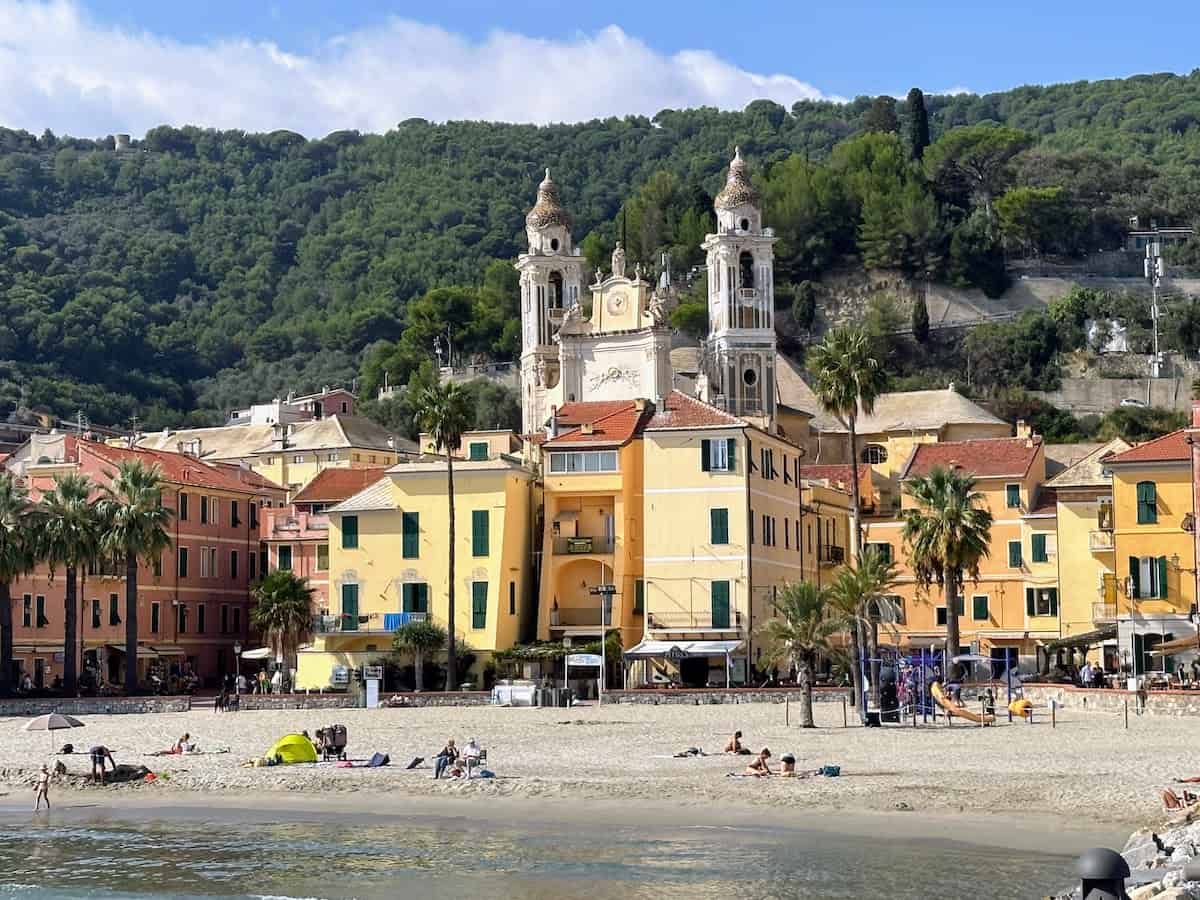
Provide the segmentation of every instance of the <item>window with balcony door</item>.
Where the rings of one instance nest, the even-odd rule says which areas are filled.
[[[292,571],[292,557],[293,548],[289,545],[280,545],[277,551],[277,568],[282,571]]]
[[[702,460],[702,471],[721,472],[732,472],[736,471],[735,459],[736,439],[701,439]]]
[[[1058,588],[1031,588],[1026,588],[1026,614],[1030,617],[1058,616]]]
[[[484,581],[474,581],[472,585],[472,629],[482,629],[486,627],[487,609],[487,593],[488,583]]]
[[[1168,565],[1166,556],[1160,557],[1129,557],[1129,573],[1131,590],[1132,599],[1165,599],[1169,596],[1168,585]]]
[[[401,587],[402,613],[420,613],[424,614],[428,612],[428,585],[424,583],[404,583]]]
[[[1012,509],[1020,508],[1021,504],[1020,488],[1020,484],[1008,484],[1005,486],[1006,498],[1006,507]]]

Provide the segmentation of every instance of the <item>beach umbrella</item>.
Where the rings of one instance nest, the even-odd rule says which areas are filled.
[[[53,713],[34,718],[24,725],[23,730],[28,732],[45,731],[51,734],[51,739],[54,731],[70,729],[84,726],[83,722],[71,716],[57,713]]]

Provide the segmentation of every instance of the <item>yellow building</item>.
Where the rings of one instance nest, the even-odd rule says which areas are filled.
[[[1060,593],[1060,627],[1063,640],[1083,636],[1100,639],[1097,629],[1115,626],[1117,587],[1111,478],[1102,461],[1106,457],[1128,450],[1131,446],[1119,437],[1092,450],[1047,481],[1046,488],[1052,493],[1056,511],[1057,547]],[[1112,670],[1118,655],[1101,649],[1092,658],[1105,661],[1105,669]],[[1114,630],[1111,647],[1116,647]]]
[[[976,478],[976,487],[993,516],[990,553],[981,563],[979,581],[967,581],[957,603],[962,653],[974,648],[995,660],[998,666],[1020,664],[1028,670],[1036,667],[1038,646],[1058,637],[1058,585],[1052,508],[1039,504],[1039,490],[1045,479],[1045,457],[1041,438],[1024,429],[1020,437],[917,444],[899,478],[900,483],[938,467],[957,469]],[[902,538],[903,519],[898,516],[869,518],[866,522],[866,545],[887,544],[900,574],[896,594],[901,609],[900,642],[906,648],[937,646],[944,640],[948,611],[937,585],[925,593],[919,591],[906,559]],[[915,502],[905,493],[902,507],[911,509]]]
[[[297,685],[301,688],[320,688],[335,685],[338,668],[354,668],[383,659],[391,650],[393,632],[408,620],[427,618],[445,627],[448,621],[448,516],[445,461],[424,459],[393,466],[380,481],[329,509],[329,606],[318,619],[314,643],[298,653]],[[456,547],[456,588],[455,633],[476,653],[475,678],[492,653],[532,637],[530,496],[534,473],[511,456],[494,454],[485,459],[466,459],[455,463]]]
[[[601,583],[615,585],[610,626],[620,630],[633,684],[667,681],[693,685],[745,683],[749,664],[761,658],[754,631],[772,613],[776,592],[786,583],[830,571],[845,559],[849,497],[826,483],[801,483],[800,448],[724,411],[675,391],[659,404],[640,401],[567,404],[556,414],[554,435],[542,445],[546,533],[539,637],[595,640],[600,627],[600,598],[591,592]]]
[[[242,464],[275,483],[286,487],[291,497],[320,472],[328,468],[365,468],[396,464],[401,454],[415,452],[417,446],[405,438],[390,433],[372,420],[350,415],[331,415],[326,418],[268,425],[242,424],[174,431],[168,429],[142,436],[137,443],[142,448],[187,453],[201,459]]]
[[[1114,522],[1115,563],[1118,580],[1116,602],[1118,651],[1121,664],[1130,666],[1135,674],[1172,668],[1173,658],[1152,656],[1150,651],[1160,643],[1196,633],[1189,616],[1196,601],[1192,450],[1186,430],[1180,430],[1105,458],[1102,465],[1111,473]]]

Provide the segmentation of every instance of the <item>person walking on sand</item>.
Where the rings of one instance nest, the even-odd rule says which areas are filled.
[[[45,801],[46,809],[49,810],[51,805],[49,799],[48,790],[51,774],[46,764],[43,764],[34,787],[35,797],[35,812],[40,811],[40,807],[43,800]]]
[[[102,745],[98,745],[91,747],[89,752],[91,757],[92,767],[92,777],[94,781],[102,785],[105,783],[105,770],[106,762],[111,763],[114,773],[116,769],[116,764],[109,749]]]

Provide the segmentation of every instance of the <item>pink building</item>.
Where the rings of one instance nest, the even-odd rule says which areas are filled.
[[[84,474],[100,486],[109,483],[119,463],[135,459],[158,467],[168,485],[162,503],[175,512],[170,525],[172,546],[151,564],[141,564],[138,577],[138,611],[139,669],[144,679],[153,671],[165,676],[190,670],[209,686],[234,669],[233,644],[250,642],[251,587],[266,565],[259,538],[261,512],[283,503],[286,491],[254,473],[234,465],[204,462],[185,454],[120,448],[67,436],[55,460],[42,455],[24,466],[23,477],[33,500],[54,487],[54,477],[70,472]],[[80,574],[78,624],[80,673],[90,669],[101,682],[123,683],[124,673],[125,609],[124,562],[112,561]],[[15,657],[19,668],[30,673],[36,683],[49,685],[63,669],[65,576],[61,569],[52,577],[45,566],[13,585]]]

